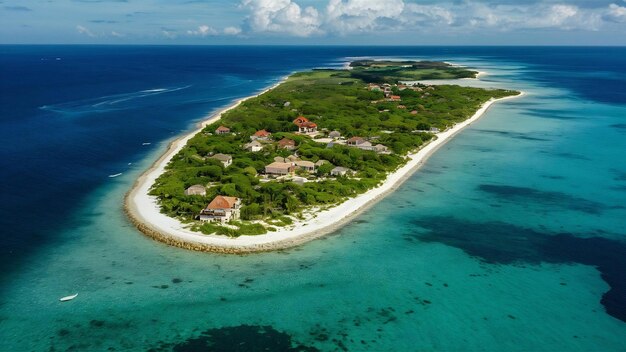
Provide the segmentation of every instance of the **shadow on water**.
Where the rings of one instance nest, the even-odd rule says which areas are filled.
[[[614,128],[619,130],[626,131],[626,124],[622,123],[618,124],[613,124],[609,126],[612,128]]]
[[[561,120],[581,120],[587,117],[578,116],[570,114],[565,114],[561,111],[557,110],[541,109],[535,109],[529,108],[525,109],[523,114],[526,116],[535,117],[546,119]]]
[[[474,131],[478,132],[491,134],[506,137],[523,140],[536,141],[550,141],[550,139],[541,138],[528,136],[527,134],[517,132],[503,131],[496,130],[480,129],[474,129]]]
[[[599,214],[608,207],[606,205],[586,199],[572,196],[562,192],[544,191],[532,188],[503,185],[480,184],[478,189],[501,199],[513,202],[521,202],[528,201],[549,206],[592,214]]]
[[[601,301],[609,315],[626,322],[626,251],[626,243],[598,237],[581,238],[568,233],[545,233],[501,222],[474,222],[452,217],[428,217],[413,220],[412,224],[422,229],[407,235],[409,239],[417,239],[424,242],[438,242],[461,249],[468,254],[490,264],[538,263],[577,263],[594,266],[600,271],[602,279],[609,284],[610,290],[603,294]]]
[[[298,344],[293,341],[290,335],[276,330],[269,326],[261,326],[239,325],[241,326],[209,329],[197,337],[190,338],[180,343],[163,343],[158,347],[147,350],[152,352],[163,351],[187,352],[204,351],[285,351],[320,351],[316,348]]]

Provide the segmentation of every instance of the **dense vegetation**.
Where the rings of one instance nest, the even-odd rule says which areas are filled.
[[[410,81],[443,79],[468,78],[475,78],[478,72],[441,62],[421,61],[417,62],[411,61],[383,61],[361,60],[350,63],[353,69],[349,71],[351,77],[362,79],[367,83],[383,83],[393,81]]]
[[[194,230],[233,236],[244,234],[259,234],[291,223],[306,208],[331,206],[377,186],[391,172],[406,162],[406,155],[434,137],[426,131],[433,127],[444,129],[468,118],[487,100],[514,94],[512,91],[471,88],[448,85],[405,89],[394,86],[391,93],[401,97],[401,102],[386,101],[383,91],[367,89],[372,80],[359,77],[360,72],[380,68],[359,61],[353,70],[318,70],[293,74],[286,82],[256,98],[246,100],[240,106],[225,113],[218,123],[209,126],[192,138],[184,148],[170,162],[151,190],[151,194],[158,197],[162,212],[187,222],[193,222],[200,211],[217,195],[237,196],[242,199],[241,221],[227,227],[210,224],[193,223]],[[354,136],[366,137],[374,144],[381,144],[389,148],[391,153],[383,154],[338,144],[331,147],[308,136],[297,134],[293,120],[302,114],[318,125],[324,138],[329,131],[338,131],[346,138]],[[294,153],[302,160],[329,162],[317,168],[315,175],[298,172],[310,181],[300,184],[289,181],[262,180],[258,175],[263,173],[266,165],[272,163],[277,156],[286,157]],[[380,70],[385,70],[383,82],[396,83],[397,77],[392,77],[391,71],[418,76],[422,73],[433,71],[452,76],[449,65],[438,63],[414,63],[410,68],[383,63]],[[271,141],[266,143],[263,151],[253,152],[247,151],[242,147],[251,140],[249,136],[262,129],[272,132]],[[185,196],[184,190],[194,184],[207,185],[207,196]],[[330,177],[330,172],[336,165],[355,170],[352,177]],[[279,148],[275,142],[288,137],[296,142],[297,150],[291,151]],[[232,155],[233,164],[225,168],[220,161],[206,157],[218,153]],[[217,136],[214,132],[219,125],[230,127],[231,133]],[[464,76],[472,72],[466,70],[457,75]]]

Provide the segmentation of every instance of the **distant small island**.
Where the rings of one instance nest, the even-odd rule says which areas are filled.
[[[453,85],[424,85],[418,81],[437,79],[475,78],[478,72],[441,62],[415,61],[359,60],[342,70],[322,69],[296,73],[259,95],[241,101],[206,121],[199,130],[172,143],[167,153],[141,177],[126,198],[126,212],[141,231],[158,240],[190,249],[221,252],[253,252],[293,246],[332,231],[397,186],[435,149],[471,121],[478,118],[496,100],[520,95],[517,91],[464,87]]]

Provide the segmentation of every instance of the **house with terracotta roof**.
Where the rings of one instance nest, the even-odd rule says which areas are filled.
[[[352,146],[358,146],[361,144],[366,142],[366,140],[362,137],[354,136],[356,137],[352,137],[346,141],[347,145]]]
[[[206,196],[206,190],[205,186],[198,184],[191,186],[185,190],[184,194],[188,196],[191,195],[195,195]]]
[[[219,161],[226,167],[230,166],[232,163],[232,156],[224,154],[219,153],[210,157],[211,159],[215,159]]]
[[[215,131],[215,134],[220,135],[228,134],[232,131],[227,127],[223,126],[219,126]]]
[[[217,196],[208,204],[208,206],[200,212],[199,218],[201,221],[218,222],[225,223],[231,220],[236,220],[240,218],[241,199],[235,197]]]
[[[286,175],[291,173],[295,171],[295,167],[293,163],[277,162],[273,162],[265,167],[265,173],[268,175]]]
[[[317,131],[317,125],[314,123],[310,121],[305,117],[304,116],[300,116],[294,120],[293,123],[298,127],[298,131],[301,133],[316,133]]]
[[[283,138],[278,142],[278,146],[281,148],[291,150],[295,149],[296,145],[295,141],[287,138]]]
[[[391,95],[385,100],[392,102],[397,102],[401,101],[401,96],[395,95]]]
[[[253,141],[258,140],[265,141],[269,140],[269,139],[271,135],[272,134],[264,129],[262,130],[260,130],[254,133],[250,138]]]

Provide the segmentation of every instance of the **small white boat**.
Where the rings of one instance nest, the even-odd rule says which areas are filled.
[[[152,144],[149,142],[145,142],[141,144],[144,146],[146,146]]]
[[[121,173],[117,173],[117,174],[110,175],[107,177],[111,178],[114,178],[119,176],[123,174]]]
[[[78,293],[76,293],[76,294],[60,298],[59,300],[62,302],[68,301],[72,300],[78,296]]]

